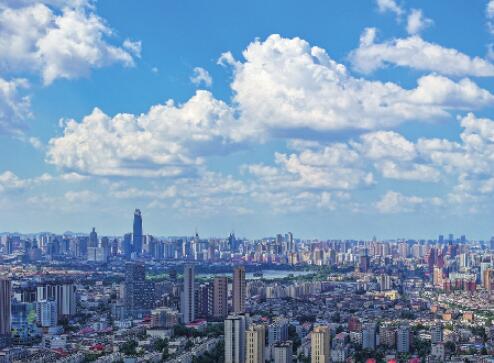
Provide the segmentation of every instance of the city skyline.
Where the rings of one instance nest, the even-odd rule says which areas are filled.
[[[256,239],[280,230],[290,230],[300,237],[368,238],[372,236],[424,238],[442,233],[465,234],[476,239],[486,239],[493,234],[494,147],[493,12],[488,1],[449,1],[447,13],[442,2],[378,0],[295,3],[254,1],[241,5],[218,0],[208,5],[187,1],[156,2],[144,7],[130,1],[114,6],[110,1],[77,1],[1,2],[0,61],[0,231],[83,231],[94,225],[105,234],[129,232],[125,211],[139,208],[145,212],[147,234],[181,235],[197,228],[205,235],[221,235],[231,230]],[[87,36],[78,38],[69,29],[74,26]]]

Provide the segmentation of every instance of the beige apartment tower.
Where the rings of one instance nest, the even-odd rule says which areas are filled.
[[[261,324],[252,324],[246,332],[246,358],[245,363],[264,363],[265,359],[265,326]]]
[[[330,363],[330,335],[329,330],[327,326],[318,326],[313,329],[311,336],[311,363]]]
[[[213,316],[216,318],[224,318],[228,316],[228,278],[225,276],[218,276],[214,278],[213,287]]]

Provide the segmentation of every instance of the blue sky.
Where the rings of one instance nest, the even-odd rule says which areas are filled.
[[[247,237],[260,237],[286,231],[305,238],[430,238],[451,232],[485,240],[494,234],[492,195],[494,188],[494,91],[493,86],[494,1],[400,1],[386,0],[340,1],[250,1],[245,3],[222,1],[149,1],[144,5],[136,1],[60,1],[0,0],[0,231],[89,231],[93,225],[103,234],[120,234],[130,231],[133,208],[142,209],[145,233],[164,235],[190,234],[197,228],[202,236],[223,236],[232,230]]]

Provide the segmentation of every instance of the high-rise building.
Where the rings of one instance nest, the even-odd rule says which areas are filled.
[[[0,278],[0,347],[4,347],[8,345],[10,341],[11,325],[11,283],[10,279],[6,278]]]
[[[431,343],[433,344],[442,343],[443,341],[443,328],[441,323],[440,322],[431,326],[430,332],[431,336]]]
[[[330,363],[330,334],[329,330],[327,326],[316,326],[311,333],[311,363]]]
[[[245,363],[265,363],[265,326],[261,324],[252,324],[246,332],[246,356]]]
[[[153,283],[146,280],[145,266],[143,264],[135,262],[128,262],[125,266],[124,295],[123,302],[126,315],[133,318],[137,318],[149,313],[153,306],[154,296],[154,292]]]
[[[400,353],[408,353],[410,349],[410,329],[408,324],[404,324],[400,325],[397,331],[397,337],[396,341],[397,347],[397,352]]]
[[[195,289],[195,318],[201,318],[205,319],[213,315],[213,284],[209,282],[201,284]]]
[[[184,278],[182,296],[182,306],[183,322],[186,324],[191,322],[195,320],[195,276],[194,265],[188,264],[184,266]]]
[[[283,342],[279,342],[273,345],[273,355],[274,363],[292,363],[293,359],[293,351],[292,342],[291,341],[287,341]]]
[[[280,317],[278,317],[269,325],[268,330],[268,344],[270,347],[276,343],[286,341],[288,338],[288,326],[289,324],[287,319]]]
[[[61,315],[70,317],[76,314],[76,301],[75,286],[72,284],[64,284],[60,286],[61,293],[59,297],[61,304]]]
[[[233,278],[233,288],[232,292],[233,308],[233,313],[243,313],[245,310],[245,296],[246,290],[245,273],[245,269],[243,266],[239,266],[234,269]]]
[[[57,309],[57,305],[56,301],[48,300],[41,300],[36,303],[36,308],[37,320],[40,325],[45,328],[53,327],[57,325],[58,319]]]
[[[213,287],[213,316],[216,318],[225,318],[228,314],[228,280],[226,276],[218,276],[214,278]]]
[[[227,318],[224,322],[225,356],[225,363],[245,363],[245,341],[246,343],[245,334],[246,321],[244,315],[234,315],[227,316]]]
[[[142,217],[140,209],[136,209],[134,213],[133,228],[133,242],[132,240],[133,248],[133,252],[137,254],[137,255],[141,255],[142,251],[143,234],[142,223]]]
[[[362,345],[363,349],[375,350],[376,346],[376,324],[373,322],[368,322],[363,325],[362,334]]]
[[[98,247],[98,238],[96,230],[95,232],[95,227],[93,227],[92,230],[89,235],[89,240],[88,247]]]

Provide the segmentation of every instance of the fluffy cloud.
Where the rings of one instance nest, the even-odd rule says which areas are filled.
[[[54,179],[50,174],[43,174],[39,176],[33,178],[29,178],[23,179],[18,176],[9,170],[0,173],[0,192],[9,191],[17,191],[24,190],[33,186],[48,182]]]
[[[133,56],[140,47],[140,43],[126,42],[123,47],[111,45],[106,39],[112,35],[112,31],[101,18],[97,16],[85,2],[77,2],[77,6],[71,6],[70,2],[65,3],[59,12],[42,3],[34,3],[26,2],[25,6],[13,7],[4,5],[0,10],[0,70],[11,73],[24,72],[30,72],[41,73],[44,83],[49,84],[59,78],[71,79],[83,76],[87,76],[92,68],[99,68],[114,63],[121,63],[127,66],[133,65]],[[57,3],[49,5],[61,6]]]
[[[21,90],[27,88],[29,85],[27,81],[22,79],[15,79],[11,81],[8,81],[0,77],[0,133],[19,134],[25,127],[25,120],[30,114],[30,100],[28,96],[23,95]]]
[[[295,129],[309,129],[317,131],[330,131],[346,129],[371,129],[394,126],[402,122],[412,120],[427,120],[448,116],[450,109],[477,108],[492,104],[494,98],[488,91],[483,90],[467,79],[457,83],[441,76],[431,75],[419,79],[417,88],[408,90],[390,82],[370,81],[350,76],[345,67],[331,59],[323,49],[311,46],[304,40],[297,38],[289,39],[276,35],[271,35],[264,42],[258,41],[251,43],[243,53],[245,62],[236,61],[230,53],[223,54],[219,62],[230,64],[234,67],[234,79],[231,85],[234,92],[234,102],[239,111],[244,122],[243,133],[257,135],[268,130],[273,130],[277,133]]]
[[[203,156],[222,152],[234,143],[230,129],[234,127],[236,122],[233,117],[232,111],[224,102],[214,99],[208,91],[199,91],[185,103],[178,106],[171,100],[164,104],[154,106],[146,113],[140,115],[126,114],[118,114],[112,117],[105,114],[97,108],[80,122],[71,119],[65,124],[64,135],[50,140],[47,161],[61,168],[85,174],[98,175],[139,176],[170,176],[174,177],[193,172],[195,168],[203,163]]]
[[[193,74],[190,79],[192,83],[199,87],[202,83],[204,86],[209,87],[212,85],[212,78],[209,73],[208,71],[203,68],[199,67],[195,67],[193,71]]]
[[[402,39],[395,39],[381,43],[375,43],[375,29],[366,29],[362,35],[359,48],[351,52],[349,56],[354,69],[364,73],[369,73],[389,65],[394,65],[411,68],[423,71],[431,71],[446,75],[459,76],[467,76],[488,77],[494,75],[494,65],[488,61],[479,57],[471,57],[455,49],[443,47],[439,45],[425,41],[417,35]]]
[[[418,207],[426,205],[431,206],[437,206],[442,204],[442,200],[438,198],[426,198],[415,196],[410,196],[404,195],[398,192],[392,191],[388,191],[375,205],[377,210],[382,213],[399,213],[410,212],[414,211]]]
[[[396,16],[401,16],[404,12],[404,10],[399,6],[395,0],[378,0],[376,1],[378,8],[379,12],[391,12],[396,14]]]
[[[408,16],[407,23],[407,32],[412,35],[417,34],[429,27],[434,23],[431,19],[424,17],[422,10],[418,9],[412,9]]]

